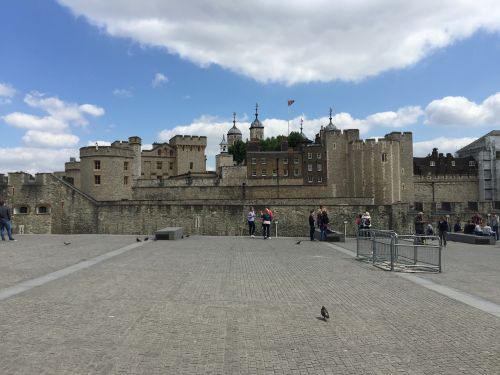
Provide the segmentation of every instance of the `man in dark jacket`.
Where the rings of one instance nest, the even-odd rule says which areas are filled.
[[[310,240],[313,241],[314,241],[315,227],[314,210],[311,210],[310,213],[309,218],[310,236]]]
[[[0,200],[0,232],[1,238],[4,242],[5,239],[4,234],[4,228],[7,232],[10,241],[14,241],[16,240],[12,237],[11,224],[11,213],[10,208],[9,208],[5,205],[3,200]]]

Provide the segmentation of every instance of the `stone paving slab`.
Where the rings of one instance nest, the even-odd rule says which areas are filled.
[[[85,269],[0,302],[0,374],[496,374],[500,373],[500,319],[414,284],[396,275],[356,261],[351,257],[321,243],[284,238],[267,240],[231,237],[191,237],[185,240],[152,242]],[[331,318],[328,323],[319,319],[321,304],[329,309]],[[33,250],[24,244],[26,259],[19,255],[19,262],[28,262]],[[62,253],[54,260],[61,265],[66,255]]]
[[[441,274],[426,273],[418,273],[419,277],[422,277],[440,284],[448,286],[482,298],[500,305],[500,241],[493,245],[477,245],[453,242],[448,242],[447,246],[442,248],[442,263],[443,265]],[[337,245],[356,252],[356,239],[350,238],[344,243],[338,243]]]

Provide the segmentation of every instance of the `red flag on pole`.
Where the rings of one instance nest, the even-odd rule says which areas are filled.
[[[290,105],[294,104],[295,100],[288,100],[288,106],[292,106]]]

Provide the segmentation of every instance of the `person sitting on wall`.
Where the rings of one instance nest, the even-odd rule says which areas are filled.
[[[472,220],[468,220],[466,225],[464,227],[464,234],[474,234],[475,226],[471,221]]]
[[[480,225],[481,224],[476,224],[474,230],[473,234],[477,236],[483,236],[484,234],[482,229]]]
[[[492,236],[496,238],[496,233],[492,230],[491,226],[487,223],[487,224],[483,226],[482,231],[484,236]]]
[[[427,236],[431,236],[434,235],[434,231],[433,227],[431,223],[428,223],[426,230],[426,234]]]
[[[462,232],[463,230],[461,226],[460,220],[458,218],[454,226],[454,232]]]

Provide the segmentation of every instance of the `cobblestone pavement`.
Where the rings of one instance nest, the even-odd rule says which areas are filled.
[[[149,241],[141,246],[61,278],[0,301],[0,374],[500,374],[500,319],[417,285],[390,272],[384,272],[321,243],[284,238],[268,240],[232,237],[192,237],[177,241]],[[19,236],[19,242],[0,245],[2,289],[135,242],[134,236],[32,236]],[[461,267],[452,268],[450,263],[443,274],[431,276],[452,283],[459,279],[466,286],[469,273],[460,278]],[[328,307],[331,319],[326,323],[319,318],[321,305]],[[484,298],[495,299],[486,288],[481,290]],[[72,245],[60,247],[61,239],[71,241]],[[445,279],[448,272],[458,276]]]

